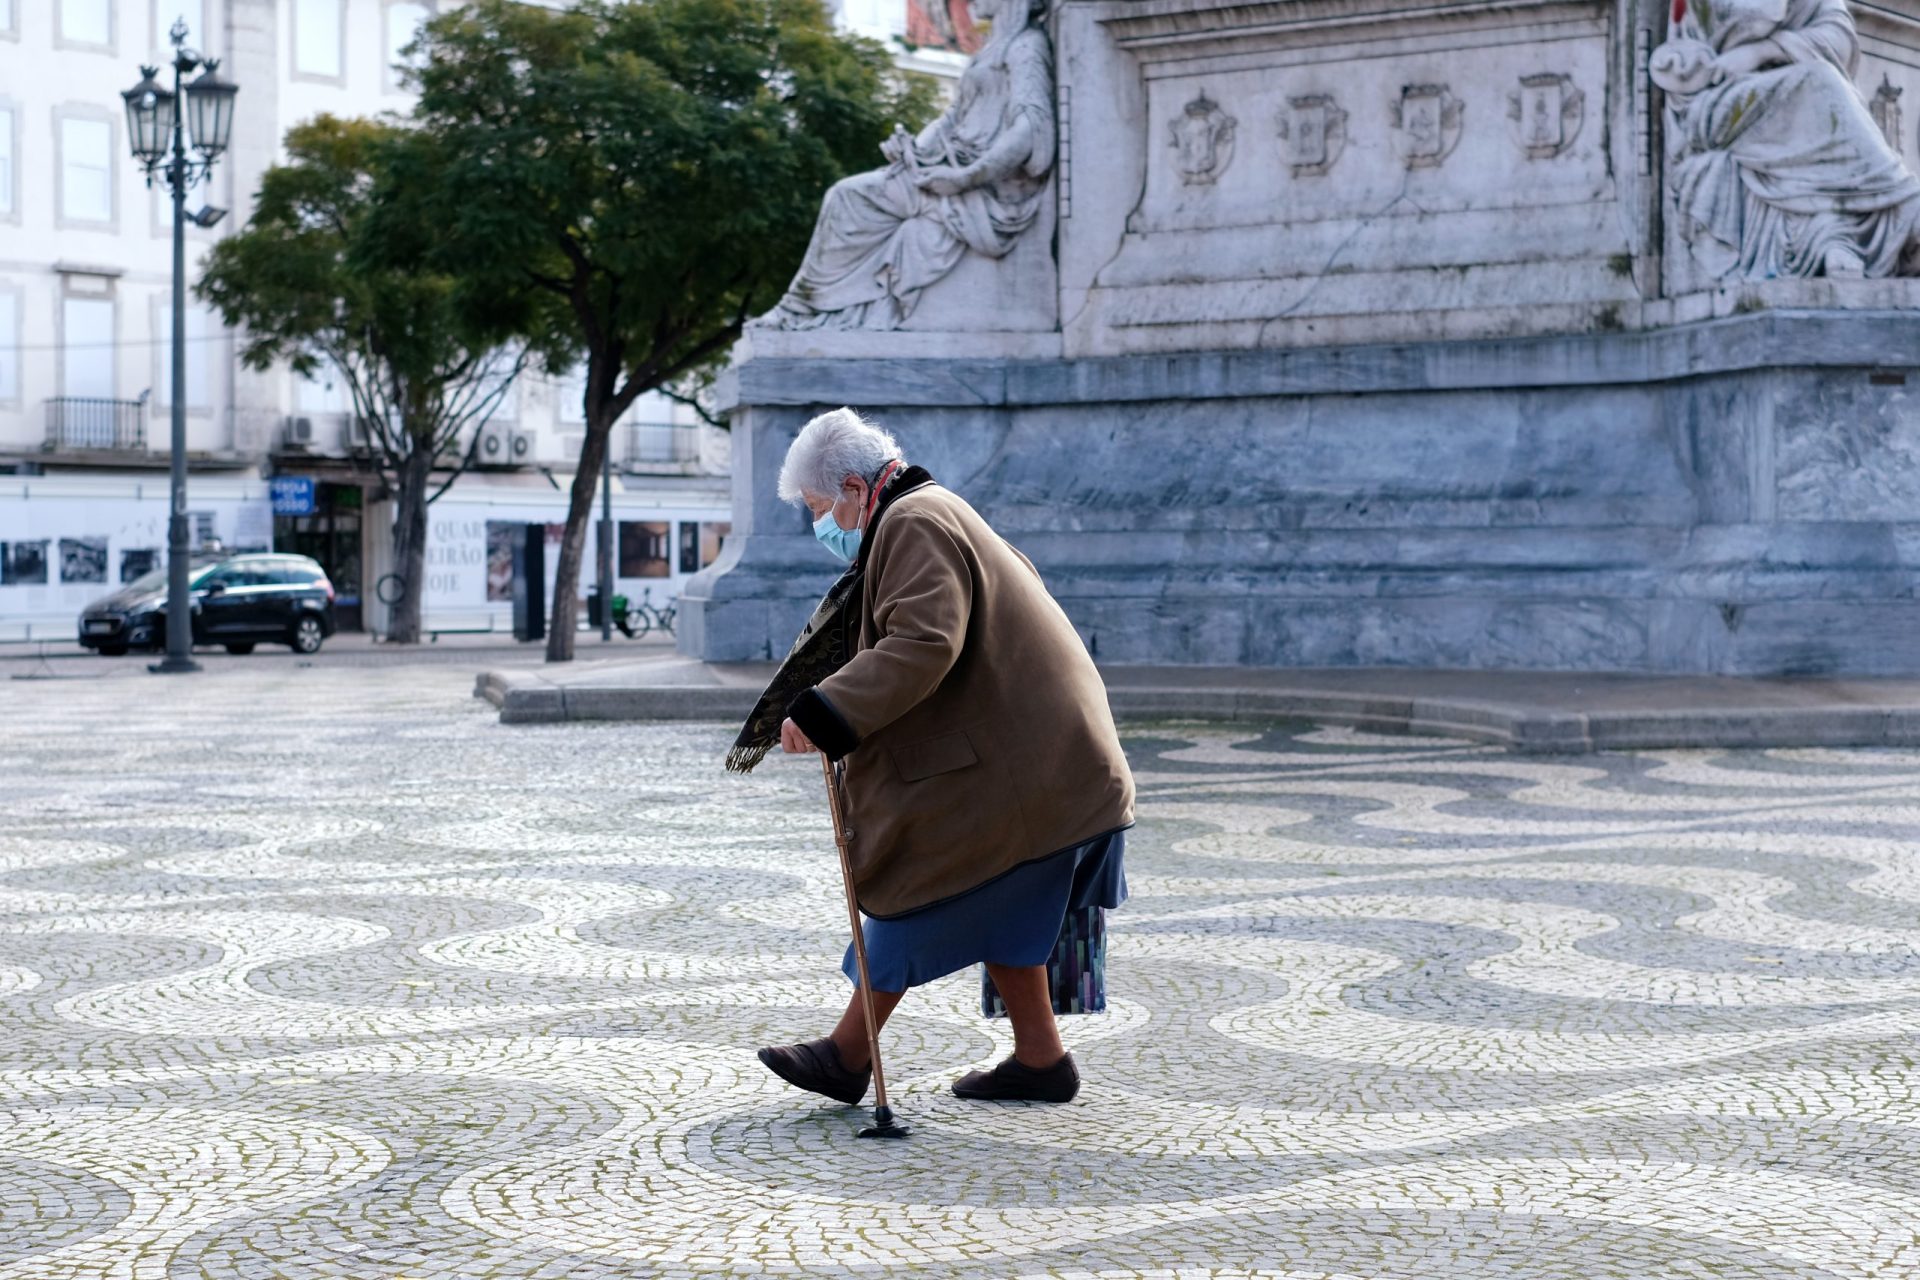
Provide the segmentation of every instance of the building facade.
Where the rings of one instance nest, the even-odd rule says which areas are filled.
[[[191,47],[222,60],[224,73],[240,86],[232,146],[190,201],[233,211],[210,231],[188,225],[189,275],[218,236],[244,224],[252,195],[289,127],[322,112],[354,117],[407,109],[403,50],[439,5],[419,0],[0,0],[0,640],[69,636],[84,603],[163,562],[168,495],[171,314],[171,212],[165,188],[149,186],[129,154],[120,93],[139,79],[139,65],[166,62],[169,27],[184,19]],[[186,323],[189,498],[195,540],[236,549],[267,547],[315,555],[335,578],[344,625],[381,628],[391,520],[343,388],[325,379],[243,369],[219,317],[190,299]],[[576,379],[521,377],[484,429],[483,467],[461,478],[435,508],[425,609],[430,629],[506,627],[506,613],[485,575],[455,570],[487,563],[489,523],[564,520],[569,474],[584,432]],[[728,518],[726,435],[663,396],[646,396],[619,426],[613,446],[621,587],[668,597],[712,552]],[[847,28],[897,44],[903,65],[951,77],[963,63],[915,0],[843,0],[838,17]],[[296,479],[275,513],[270,481]]]

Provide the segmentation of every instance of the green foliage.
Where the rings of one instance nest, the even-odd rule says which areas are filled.
[[[463,298],[486,323],[516,326],[553,371],[588,359],[588,423],[608,425],[640,392],[681,379],[723,356],[744,320],[778,300],[804,253],[823,193],[838,177],[879,164],[877,148],[897,120],[917,129],[935,110],[931,85],[896,74],[883,47],[834,33],[818,0],[647,0],[643,3],[586,2],[562,11],[499,0],[477,0],[429,22],[422,35],[416,118],[434,144],[410,180],[402,224],[435,228],[434,260],[462,278]]]
[[[485,328],[462,303],[459,281],[451,275],[401,266],[406,254],[417,262],[430,228],[403,228],[375,214],[391,196],[394,174],[413,172],[423,141],[415,132],[393,123],[321,116],[288,131],[285,162],[266,171],[253,215],[243,230],[215,244],[195,293],[242,332],[242,362],[258,370],[283,362],[305,375],[329,366],[347,378],[359,416],[367,419],[393,463],[423,446],[435,457],[454,448],[461,428],[486,410],[502,389],[495,370],[505,331]]]

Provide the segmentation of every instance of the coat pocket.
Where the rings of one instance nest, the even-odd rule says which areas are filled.
[[[978,764],[978,757],[964,731],[956,731],[893,748],[891,752],[896,769],[904,782],[913,782]]]

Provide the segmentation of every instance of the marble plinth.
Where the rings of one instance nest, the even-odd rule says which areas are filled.
[[[715,661],[780,657],[833,575],[802,514],[776,500],[774,479],[791,435],[820,408],[850,403],[888,425],[908,450],[1033,558],[1094,653],[1105,662],[1568,669],[1739,674],[1920,672],[1920,608],[1912,566],[1920,547],[1920,317],[1911,312],[1768,311],[1643,333],[1103,359],[746,359],[734,371],[735,531],[719,564],[693,580],[681,601],[681,651]]]

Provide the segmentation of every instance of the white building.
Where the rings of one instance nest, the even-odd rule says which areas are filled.
[[[437,5],[416,0],[0,0],[0,640],[70,635],[80,606],[160,560],[165,543],[170,383],[170,207],[164,187],[149,188],[128,150],[121,92],[139,79],[139,65],[168,63],[168,27],[184,17],[191,47],[222,59],[224,74],[240,86],[232,147],[191,200],[236,211],[210,231],[188,227],[190,264],[220,235],[244,224],[252,193],[291,125],[325,111],[346,117],[407,109],[399,52]],[[337,581],[343,626],[380,626],[391,525],[377,482],[356,460],[355,431],[344,390],[279,370],[254,374],[237,365],[234,341],[209,311],[190,301],[186,328],[189,491],[196,533],[235,548],[266,545],[316,555]],[[430,628],[506,627],[497,583],[449,567],[485,563],[488,521],[561,521],[582,432],[577,383],[525,376],[486,429],[496,465],[463,477],[435,508],[426,609]],[[621,588],[667,596],[711,555],[729,517],[726,436],[664,397],[648,396],[632,410],[614,437]],[[910,0],[842,0],[845,25],[885,40],[907,32]],[[272,514],[267,479],[275,476],[311,477],[316,500],[311,514]],[[963,60],[936,49],[902,50],[902,65],[951,76]]]

